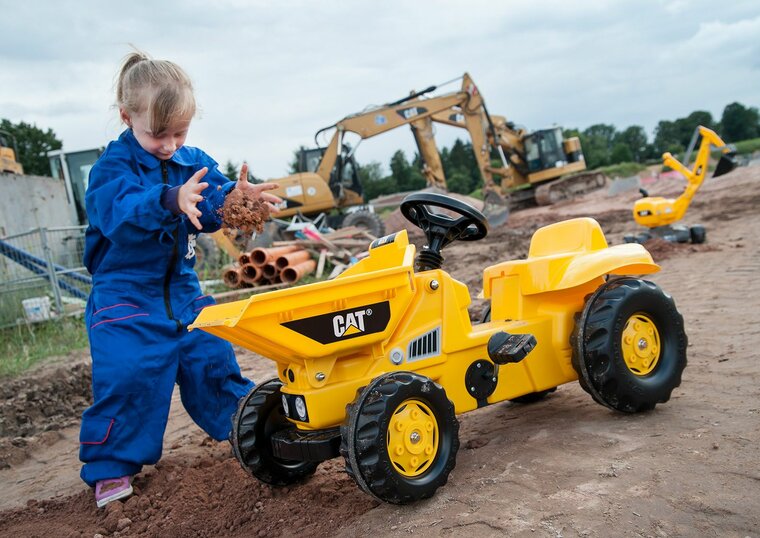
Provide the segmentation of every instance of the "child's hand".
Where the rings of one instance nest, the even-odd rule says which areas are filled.
[[[279,197],[265,191],[276,189],[280,185],[273,183],[268,183],[252,184],[248,182],[248,165],[243,163],[235,188],[246,192],[255,199],[259,198],[266,203],[271,213],[275,213],[279,211],[275,204],[279,204],[283,201]]]
[[[188,218],[197,229],[203,229],[199,219],[202,214],[197,208],[197,204],[205,198],[199,194],[208,187],[208,183],[199,181],[205,176],[208,171],[208,167],[203,167],[194,174],[185,184],[180,187],[178,194],[178,204],[179,208]]]

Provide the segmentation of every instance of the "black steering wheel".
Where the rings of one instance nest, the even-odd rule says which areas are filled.
[[[443,259],[440,254],[441,250],[455,240],[472,241],[484,238],[488,232],[488,225],[485,216],[478,210],[466,203],[451,197],[440,194],[426,192],[411,194],[404,198],[400,206],[401,212],[407,220],[419,227],[425,233],[428,243],[421,251],[418,258],[419,270],[438,269]],[[429,206],[441,208],[454,213],[456,217],[432,211]]]

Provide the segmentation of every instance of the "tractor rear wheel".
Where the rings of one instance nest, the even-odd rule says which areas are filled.
[[[583,311],[577,320],[571,339],[573,368],[578,372],[580,385],[599,403],[613,409],[630,413],[649,410],[669,399],[674,388],[678,387],[687,361],[686,356],[687,339],[683,319],[672,298],[652,282],[627,277],[607,281],[588,299]]]
[[[347,227],[354,226],[364,229],[376,238],[381,237],[385,235],[385,225],[382,219],[376,213],[364,210],[360,210],[348,214],[344,219],[341,227]]]
[[[271,437],[276,432],[295,427],[285,416],[282,406],[281,383],[278,379],[271,379],[255,387],[240,400],[237,411],[232,419],[233,427],[230,436],[233,452],[243,469],[265,483],[280,486],[291,484],[313,474],[318,466],[318,462],[282,460],[273,455]]]
[[[361,391],[353,402],[347,406],[347,418],[341,429],[341,453],[346,461],[346,470],[364,491],[385,502],[397,504],[406,504],[432,496],[438,488],[445,484],[455,464],[459,443],[458,434],[459,426],[452,403],[447,397],[444,389],[429,378],[410,372],[393,372],[379,377]]]

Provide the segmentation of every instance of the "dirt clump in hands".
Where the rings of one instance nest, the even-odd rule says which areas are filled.
[[[246,233],[250,233],[254,232],[259,233],[263,232],[264,223],[269,219],[270,213],[268,204],[259,198],[255,198],[249,193],[240,189],[233,189],[227,196],[220,212],[223,227],[229,229],[238,229]]]

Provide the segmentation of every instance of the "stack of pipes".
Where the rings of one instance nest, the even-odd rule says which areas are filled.
[[[257,248],[241,254],[236,265],[225,267],[222,277],[225,284],[232,288],[248,287],[256,285],[268,285],[281,283],[292,284],[316,269],[316,262],[307,250],[297,245],[284,246],[268,248]]]

